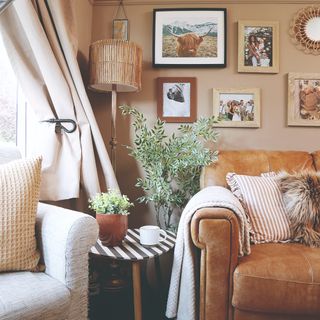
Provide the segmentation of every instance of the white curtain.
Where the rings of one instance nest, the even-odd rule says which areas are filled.
[[[118,188],[116,178],[104,143],[87,96],[76,58],[77,54],[77,38],[74,14],[74,0],[15,0],[12,5],[0,17],[0,26],[8,54],[15,72],[26,97],[37,118],[37,122],[32,141],[28,141],[27,150],[29,154],[42,154],[44,158],[40,200],[50,200],[54,201],[79,197],[80,183],[89,197],[100,191],[93,142],[94,142],[108,188]],[[72,133],[55,133],[55,125],[40,121],[54,118],[65,119],[73,119],[77,124],[77,130]]]

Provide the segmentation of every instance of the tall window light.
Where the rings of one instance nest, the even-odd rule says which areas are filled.
[[[11,66],[10,61],[4,46],[3,40],[0,33],[0,143],[16,145],[20,148],[21,153],[25,154],[26,125],[25,121],[26,117],[26,109],[27,105],[21,89],[18,84],[17,79]]]
[[[17,96],[18,92],[17,87],[17,81],[13,71],[10,64],[9,59],[5,50],[1,35],[0,35],[0,106],[1,110],[0,115],[0,142],[5,143],[16,144],[17,136]]]

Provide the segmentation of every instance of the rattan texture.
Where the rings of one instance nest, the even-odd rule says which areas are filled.
[[[117,85],[117,92],[133,92],[141,90],[142,53],[142,49],[134,43],[123,40],[107,39],[94,42],[90,47],[90,73],[89,86],[92,90],[101,91],[112,91],[112,84]]]
[[[320,6],[309,6],[299,10],[294,16],[291,22],[290,27],[289,33],[291,37],[293,42],[297,48],[303,51],[307,54],[320,55],[320,41],[314,40],[309,38],[306,31],[307,27],[307,23],[312,19],[320,17]]]

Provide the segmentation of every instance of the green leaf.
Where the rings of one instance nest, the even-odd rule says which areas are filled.
[[[177,220],[188,201],[200,189],[199,180],[202,167],[217,161],[218,157],[218,151],[212,149],[218,138],[218,134],[214,125],[218,122],[214,116],[207,118],[200,118],[192,124],[183,124],[179,126],[178,130],[170,135],[166,134],[165,129],[165,122],[158,118],[153,126],[148,127],[146,118],[141,112],[136,109],[129,106],[120,106],[123,115],[130,115],[132,118],[135,135],[132,146],[127,146],[130,155],[138,161],[145,172],[144,178],[137,178],[136,186],[140,188],[144,191],[145,195],[139,198],[138,201],[146,203],[153,202],[155,209],[158,223],[163,223],[165,228],[175,230],[177,229],[177,224],[171,219]],[[210,148],[206,146],[210,144]]]

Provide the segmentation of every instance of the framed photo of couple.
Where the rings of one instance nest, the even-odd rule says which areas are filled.
[[[279,73],[279,22],[273,21],[238,21],[238,72],[259,73]]]

